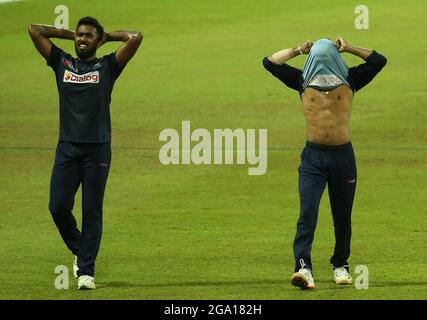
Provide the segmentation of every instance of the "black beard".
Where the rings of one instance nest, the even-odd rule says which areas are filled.
[[[94,48],[90,50],[82,51],[76,46],[75,49],[77,56],[81,59],[86,59],[92,57],[96,52],[96,48]]]

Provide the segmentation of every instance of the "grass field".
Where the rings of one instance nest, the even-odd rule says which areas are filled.
[[[370,11],[370,30],[355,30],[354,25],[356,1],[236,1],[215,0],[139,1],[34,1],[0,4],[1,33],[0,119],[0,299],[427,299],[427,218],[427,146],[425,73],[427,46],[425,35],[426,1],[363,1]],[[145,34],[142,47],[116,83],[111,104],[113,131],[113,158],[104,206],[104,232],[96,269],[97,291],[78,292],[73,278],[69,290],[54,289],[55,267],[61,263],[71,267],[73,257],[62,242],[48,211],[49,182],[58,131],[58,99],[53,73],[37,53],[27,33],[29,23],[55,23],[54,7],[59,4],[66,4],[70,11],[70,24],[73,28],[82,15],[96,16],[108,31],[128,29],[140,30]],[[322,202],[313,250],[316,291],[307,292],[291,287],[289,278],[293,271],[292,243],[298,214],[297,169],[305,139],[305,124],[298,94],[286,88],[263,69],[261,58],[281,49],[297,45],[305,39],[333,38],[343,35],[350,43],[378,50],[388,58],[388,64],[378,77],[355,97],[352,118],[352,139],[358,162],[358,186],[353,213],[352,272],[357,264],[369,267],[369,290],[358,290],[353,287],[337,287],[333,282],[329,260],[334,243],[332,221],[326,191]],[[166,128],[180,129],[182,120],[191,120],[192,128],[268,128],[268,170],[264,176],[248,176],[246,165],[189,165],[163,166],[158,159],[160,131]],[[74,54],[72,42],[57,40],[57,45]],[[80,222],[81,195],[78,191],[74,212]],[[115,50],[117,42],[101,47],[99,56]],[[348,65],[360,64],[359,59],[345,54]],[[301,67],[305,59],[297,57],[292,64]]]

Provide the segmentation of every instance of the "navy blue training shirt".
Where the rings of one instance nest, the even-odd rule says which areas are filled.
[[[110,107],[111,95],[114,84],[124,67],[121,68],[118,64],[114,52],[99,59],[97,58],[89,62],[82,62],[57,47],[53,45],[49,59],[47,59],[47,64],[54,70],[56,77],[56,82],[59,94],[60,116],[60,120],[59,141],[65,141],[87,143],[106,143],[111,142],[111,130]]]

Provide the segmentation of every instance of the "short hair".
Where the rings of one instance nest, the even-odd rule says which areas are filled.
[[[103,26],[99,23],[97,19],[96,19],[92,17],[88,16],[80,19],[77,24],[76,31],[80,25],[90,25],[97,29],[98,39],[101,39],[103,36],[104,30]]]

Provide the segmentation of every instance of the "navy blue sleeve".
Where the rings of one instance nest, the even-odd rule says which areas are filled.
[[[375,51],[367,58],[365,63],[356,66],[349,69],[348,80],[351,87],[354,91],[358,91],[369,83],[382,69],[387,63],[387,59],[382,55]]]
[[[116,58],[116,54],[117,53],[113,52],[106,57],[112,73],[113,79],[116,80],[119,76],[123,70],[125,66],[121,67],[118,63]]]
[[[288,87],[292,89],[296,90],[300,92],[302,88],[302,70],[296,68],[286,64],[280,65],[273,64],[266,56],[263,60],[263,66],[274,76],[284,83]]]
[[[63,50],[57,47],[53,44],[51,50],[49,58],[47,60],[47,65],[50,66],[55,72],[61,61],[61,56],[64,52]]]

